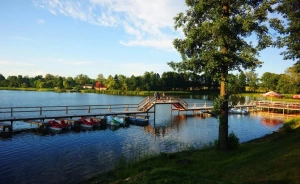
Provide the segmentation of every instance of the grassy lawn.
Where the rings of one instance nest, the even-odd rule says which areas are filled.
[[[238,149],[233,151],[217,151],[213,148],[208,148],[201,150],[192,150],[171,154],[161,154],[155,157],[146,159],[137,163],[126,165],[125,163],[121,164],[115,170],[100,174],[85,182],[88,183],[181,183],[259,183],[300,183],[300,117],[287,122],[281,130],[277,132],[259,139],[254,140],[240,145]]]

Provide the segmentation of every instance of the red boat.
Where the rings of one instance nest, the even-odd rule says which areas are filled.
[[[67,124],[64,120],[62,120],[59,122],[58,122],[54,120],[50,120],[48,123],[49,123],[49,129],[59,131],[65,129],[70,129],[71,125]]]
[[[71,125],[67,123],[63,120],[60,120],[59,124],[61,125],[62,129],[70,129],[71,127]]]
[[[62,130],[62,126],[57,122],[54,120],[50,120],[48,121],[49,125],[49,129],[51,130],[60,131]]]
[[[80,123],[81,127],[88,128],[92,128],[92,127],[100,125],[101,124],[97,121],[94,121],[93,118],[91,118],[88,120],[87,120],[83,118],[80,119],[81,123],[81,125]]]

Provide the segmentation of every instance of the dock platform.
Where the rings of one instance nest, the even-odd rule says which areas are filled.
[[[12,132],[12,125],[10,124],[5,123],[1,122],[0,123],[0,129],[1,127],[4,133],[7,128],[9,131],[10,132]]]
[[[104,122],[106,121],[105,116],[115,116],[134,117],[141,116],[148,120],[150,113],[154,114],[154,121],[155,117],[156,105],[170,104],[171,115],[173,110],[180,112],[193,112],[193,114],[210,114],[212,108],[212,103],[208,104],[205,103],[192,105],[183,100],[178,97],[169,97],[158,99],[154,97],[147,97],[138,104],[121,104],[99,105],[89,105],[67,106],[53,106],[31,107],[0,107],[0,127],[4,131],[8,129],[12,131],[14,122],[19,122],[21,121],[37,125],[39,127],[48,127],[48,120],[63,120],[67,123],[75,126],[80,123],[79,118],[92,118],[98,121]],[[264,111],[262,110],[272,111],[276,111],[289,114],[289,113],[298,114],[300,113],[300,103],[269,102],[265,101],[250,101],[249,103],[241,104],[239,103],[235,105],[229,104],[228,108],[244,108]]]

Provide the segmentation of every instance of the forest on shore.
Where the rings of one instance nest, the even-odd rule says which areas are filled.
[[[136,91],[215,91],[219,91],[220,83],[210,77],[203,75],[198,75],[186,72],[185,73],[173,72],[164,72],[161,76],[157,73],[153,72],[146,72],[141,76],[135,76],[127,77],[121,74],[109,75],[107,79],[100,73],[96,79],[89,78],[86,74],[80,74],[75,77],[65,77],[49,74],[44,75],[46,76],[39,75],[32,77],[24,76],[20,75],[16,76],[9,76],[6,78],[0,73],[0,88],[21,88],[52,89],[56,91],[62,91],[71,90],[78,91],[82,89],[85,89],[87,84],[93,89],[96,88],[100,89],[101,87],[107,90]],[[300,75],[298,66],[295,65],[286,69],[284,74],[277,74],[269,72],[265,72],[259,79],[257,72],[251,71],[244,72],[242,71],[236,74],[230,74],[227,83],[227,90],[232,94],[247,92],[264,92],[272,90],[284,94],[295,94],[300,93]]]

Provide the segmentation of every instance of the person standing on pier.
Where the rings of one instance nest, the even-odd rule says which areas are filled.
[[[158,94],[156,90],[154,93],[155,100],[159,99],[158,98]]]
[[[164,102],[166,101],[165,97],[165,93],[163,91],[162,96],[162,98]]]

